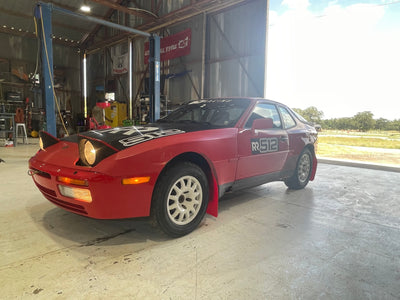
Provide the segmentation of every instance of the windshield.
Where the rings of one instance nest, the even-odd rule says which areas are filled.
[[[248,99],[217,99],[215,100],[202,100],[190,102],[180,107],[172,112],[167,116],[157,121],[158,122],[176,122],[199,123],[223,127],[234,127],[248,106],[250,102]]]

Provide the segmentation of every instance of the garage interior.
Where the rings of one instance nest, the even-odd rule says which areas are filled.
[[[207,215],[197,230],[179,239],[171,239],[151,226],[148,218],[123,220],[98,220],[86,218],[60,209],[44,199],[27,174],[28,160],[39,148],[35,132],[50,128],[59,137],[102,125],[115,126],[143,124],[156,116],[151,111],[152,75],[147,53],[149,38],[53,11],[52,18],[52,53],[44,54],[35,28],[40,27],[41,19],[34,21],[35,1],[25,0],[13,1],[0,0],[0,122],[0,142],[8,147],[0,147],[0,166],[1,232],[0,285],[4,299],[39,297],[43,299],[64,298],[90,299],[109,298],[158,299],[400,299],[400,205],[398,200],[400,176],[399,168],[371,168],[367,165],[350,165],[324,160],[319,163],[316,179],[303,190],[291,191],[282,183],[277,182],[226,195],[220,200],[218,218]],[[184,101],[212,97],[239,96],[262,97],[264,93],[267,14],[268,0],[179,0],[117,0],[59,1],[41,3],[123,26],[171,40],[182,35],[190,45],[190,51],[160,60],[159,111],[161,117]],[[53,59],[54,93],[50,93],[60,109],[49,119],[44,76],[48,56]],[[18,108],[22,110],[27,138],[20,132],[8,130]],[[91,6],[90,14],[80,11],[82,3]]]

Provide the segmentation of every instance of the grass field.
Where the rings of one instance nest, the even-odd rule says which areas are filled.
[[[342,145],[362,147],[380,148],[389,149],[400,149],[400,139],[390,139],[378,137],[377,138],[371,137],[357,137],[351,136],[347,137],[343,136],[329,136],[319,135],[319,142],[332,145]]]
[[[380,137],[381,138],[400,139],[400,132],[398,131],[379,131],[373,130],[375,131],[362,132],[358,131],[338,130],[325,130],[321,132],[318,134],[322,136],[327,135],[334,135],[336,136],[345,135],[349,137],[355,136],[358,137],[372,137],[376,138]]]
[[[324,158],[332,158],[376,163],[381,164],[400,165],[400,132],[370,132],[366,133],[342,131],[325,131],[320,133],[319,132],[317,151],[317,156]]]

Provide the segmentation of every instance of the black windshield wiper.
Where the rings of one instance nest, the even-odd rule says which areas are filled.
[[[179,123],[190,124],[196,124],[207,125],[211,125],[211,123],[209,122],[198,121],[192,120],[176,120],[175,122]]]
[[[170,123],[174,122],[174,121],[166,119],[159,119],[155,122],[158,123]]]
[[[198,123],[196,121],[190,120],[176,120],[173,122],[180,123],[188,124],[193,123]]]
[[[209,122],[204,121],[200,122],[197,122],[200,124],[209,126],[213,125]]]

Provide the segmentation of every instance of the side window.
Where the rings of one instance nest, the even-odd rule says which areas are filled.
[[[253,124],[254,120],[259,119],[265,118],[269,118],[273,120],[274,128],[281,128],[281,120],[279,114],[275,105],[271,104],[264,103],[260,103],[258,104],[257,104],[250,116],[245,125],[245,128],[251,128]]]
[[[286,129],[291,128],[297,125],[295,121],[291,115],[286,108],[282,107],[279,107],[279,109],[283,119],[284,127]]]

